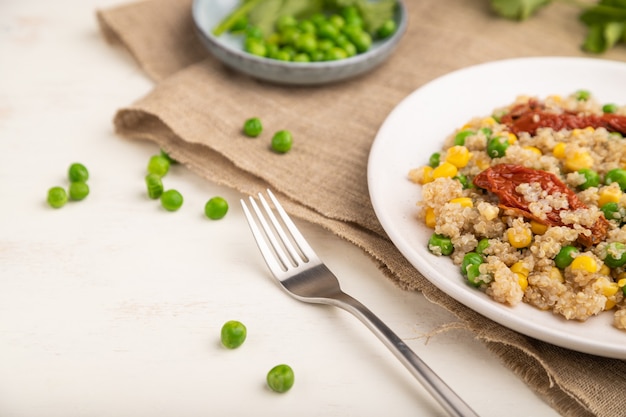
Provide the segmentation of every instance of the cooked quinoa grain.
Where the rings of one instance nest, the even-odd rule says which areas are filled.
[[[494,109],[493,116],[476,117],[453,131],[445,140],[437,162],[415,167],[408,174],[409,179],[422,187],[422,200],[416,203],[418,216],[439,237],[449,239],[453,247],[449,256],[454,264],[467,268],[467,259],[483,259],[469,272],[464,268],[459,277],[498,302],[512,306],[524,302],[570,319],[582,321],[608,310],[613,311],[615,328],[626,329],[626,190],[607,173],[626,169],[626,107],[611,106],[611,112],[603,112],[603,105],[592,96],[581,99],[575,93],[565,97],[554,95],[542,99],[522,95],[509,105]],[[567,263],[554,262],[562,248],[572,246]],[[430,248],[434,256],[444,256],[438,248]]]

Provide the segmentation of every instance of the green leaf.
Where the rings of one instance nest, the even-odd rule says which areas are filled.
[[[593,53],[601,53],[605,51],[606,47],[602,33],[602,28],[601,24],[591,24],[588,31],[587,35],[584,41],[582,46],[583,50]]]
[[[607,49],[612,47],[619,41],[623,34],[626,24],[621,22],[612,22],[605,25],[603,32],[607,46]]]
[[[626,8],[616,7],[610,6],[598,5],[589,8],[580,15],[580,20],[587,25],[600,24],[619,21],[626,22]]]
[[[535,13],[542,7],[550,3],[552,0],[491,0],[491,6],[494,11],[501,16],[509,19],[522,21],[525,20]]]
[[[582,47],[585,51],[598,54],[604,52],[615,44],[619,37],[615,37],[615,26],[610,26],[603,24],[591,24],[586,37],[583,43]]]

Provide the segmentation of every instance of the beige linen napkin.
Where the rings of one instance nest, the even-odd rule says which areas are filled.
[[[369,199],[366,175],[368,153],[378,128],[395,105],[413,90],[442,74],[470,65],[503,58],[544,55],[582,56],[579,46],[585,31],[577,22],[576,9],[555,3],[528,22],[519,23],[502,20],[491,14],[487,1],[447,0],[408,1],[409,29],[391,59],[370,73],[350,81],[319,87],[287,87],[261,82],[230,70],[209,56],[196,37],[191,18],[191,0],[149,0],[99,11],[98,17],[102,31],[111,42],[122,43],[156,84],[152,93],[116,113],[114,121],[117,132],[125,136],[152,140],[170,152],[172,156],[203,177],[247,193],[255,193],[269,186],[277,191],[291,213],[322,226],[364,249],[402,289],[422,291],[427,298],[453,312],[470,331],[560,413],[570,416],[624,416],[622,397],[626,391],[626,364],[621,361],[597,357],[567,350],[520,335],[478,315],[442,293],[421,276],[400,254],[387,238],[376,218]],[[288,128],[295,136],[293,150],[282,156],[268,149],[271,132]],[[250,139],[241,134],[242,121],[254,115],[263,119],[265,132],[260,138]],[[626,61],[626,51],[615,49],[603,57]]]

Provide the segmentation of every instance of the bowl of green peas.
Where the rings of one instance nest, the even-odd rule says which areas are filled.
[[[200,39],[213,56],[231,68],[260,80],[289,85],[316,85],[341,81],[366,73],[379,65],[389,57],[405,32],[407,25],[407,11],[403,0],[381,0],[375,1],[353,0],[193,0],[192,15],[196,31]]]

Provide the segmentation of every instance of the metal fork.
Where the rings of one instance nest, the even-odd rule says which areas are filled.
[[[464,417],[478,417],[475,412],[383,322],[359,301],[342,291],[336,277],[322,262],[304,238],[272,192],[266,191],[278,215],[278,219],[262,193],[257,194],[262,207],[261,209],[253,197],[249,197],[250,210],[245,201],[241,200],[243,210],[253,235],[265,261],[274,277],[288,293],[297,299],[304,302],[333,305],[350,312],[366,325],[396,356],[451,416]]]

